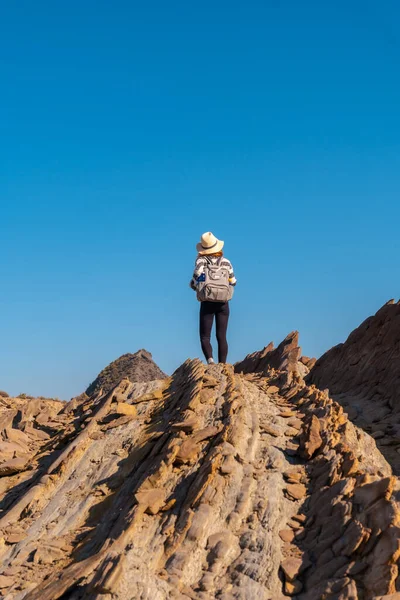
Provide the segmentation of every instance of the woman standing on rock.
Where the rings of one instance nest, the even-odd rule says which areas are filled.
[[[229,317],[229,301],[232,297],[236,280],[231,262],[224,256],[222,250],[224,242],[218,239],[210,232],[206,232],[201,237],[200,243],[196,247],[198,254],[196,259],[194,273],[189,286],[197,293],[197,299],[201,302],[200,311],[200,335],[201,347],[208,364],[214,364],[213,352],[210,340],[214,316],[216,320],[216,334],[218,345],[218,362],[226,363],[228,351],[228,346],[226,337]]]

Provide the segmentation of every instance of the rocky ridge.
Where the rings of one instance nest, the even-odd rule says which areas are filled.
[[[101,392],[106,394],[124,379],[128,379],[135,382],[140,382],[160,379],[164,379],[167,375],[161,371],[152,358],[151,352],[142,349],[133,354],[128,352],[109,364],[106,368],[102,370],[96,378],[88,387],[85,392],[86,396],[88,397]]]
[[[50,420],[59,419],[47,438],[30,447],[30,463],[17,472],[3,474],[0,501],[0,592],[5,600],[79,600],[84,599],[175,600],[277,600],[288,597],[304,600],[396,599],[400,598],[398,564],[400,556],[399,481],[371,436],[352,423],[341,404],[313,384],[312,360],[301,356],[297,332],[293,332],[277,347],[256,352],[236,365],[204,365],[198,360],[187,360],[171,377],[144,382],[123,380],[110,391],[55,407]],[[21,421],[8,418],[8,430],[22,431]],[[33,429],[43,427],[34,416]]]
[[[322,389],[327,388],[334,399],[342,405],[354,423],[361,427],[376,439],[378,447],[390,463],[395,473],[400,476],[400,315],[400,303],[391,300],[374,315],[365,320],[358,328],[351,333],[345,343],[337,345],[322,356],[316,363],[307,380]]]

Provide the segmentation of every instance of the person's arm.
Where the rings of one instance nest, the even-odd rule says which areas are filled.
[[[205,259],[201,257],[200,257],[196,259],[196,261],[194,271],[192,278],[190,282],[190,287],[195,291],[197,291],[197,284],[204,279],[205,271],[204,266],[205,268]]]
[[[235,286],[237,282],[232,265],[229,260],[229,281],[230,285]]]

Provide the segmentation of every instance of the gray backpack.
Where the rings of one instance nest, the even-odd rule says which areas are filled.
[[[213,264],[208,260],[205,266],[205,280],[198,285],[197,298],[199,301],[226,302],[232,298],[233,292],[233,286],[230,285],[229,280],[229,270],[227,266],[221,265],[221,257],[216,264]]]

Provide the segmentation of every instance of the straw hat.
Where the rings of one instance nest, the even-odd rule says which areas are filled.
[[[201,237],[200,243],[197,244],[196,248],[198,253],[202,255],[214,254],[215,253],[221,251],[224,245],[224,241],[218,239],[210,232],[205,232]]]

